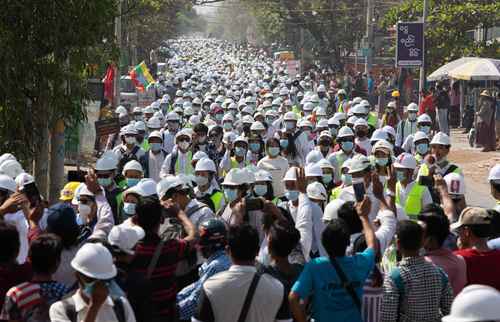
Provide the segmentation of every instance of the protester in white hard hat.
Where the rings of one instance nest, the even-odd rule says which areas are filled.
[[[446,134],[442,132],[439,132],[435,134],[430,143],[432,155],[435,157],[436,173],[441,174],[443,177],[450,173],[455,173],[462,174],[462,169],[457,165],[451,162],[447,159],[451,146],[451,141],[450,137]]]
[[[258,161],[262,159],[265,154],[265,145],[263,140],[261,136],[253,133],[248,137],[248,145],[249,147],[246,159],[249,163],[253,165],[257,165]]]
[[[128,125],[120,130],[122,140],[122,144],[115,147],[113,151],[116,156],[118,160],[118,164],[117,169],[120,173],[122,170],[124,165],[131,160],[140,160],[145,156],[145,151],[137,144],[137,140],[136,138],[137,132],[133,125]]]
[[[194,170],[192,166],[192,161],[193,153],[190,148],[192,143],[192,134],[191,130],[187,129],[183,129],[177,133],[175,139],[176,146],[172,151],[165,159],[161,168],[160,177],[164,178],[169,175],[177,175],[181,174],[190,175],[194,173]]]
[[[343,89],[339,89],[341,90],[337,91],[336,98],[336,103],[335,101],[336,108],[336,112],[340,112],[343,113],[347,111],[346,106],[345,106],[347,102],[347,94],[345,90]]]
[[[283,118],[285,127],[282,131],[280,137],[280,144],[284,151],[285,151],[284,155],[288,160],[290,165],[304,165],[305,161],[307,155],[311,149],[311,145],[307,136],[307,134],[297,129],[297,124],[298,120],[296,115],[292,112],[286,112]]]
[[[416,103],[410,103],[406,108],[406,118],[404,118],[397,124],[396,129],[396,140],[395,145],[399,147],[403,147],[402,146],[408,136],[416,133],[417,129],[417,119],[418,107]]]
[[[371,154],[372,145],[371,144],[369,136],[369,129],[368,124],[365,119],[360,118],[355,122],[354,127],[354,131],[356,136],[355,140],[355,144],[365,151],[367,155]]]
[[[355,149],[354,140],[355,138],[354,133],[349,127],[345,126],[339,130],[337,137],[337,142],[340,149],[332,154],[327,158],[334,167],[336,172],[336,178],[340,178],[341,176],[340,170],[346,160],[351,159],[355,154]]]
[[[261,197],[276,204],[278,204],[279,199],[275,197],[272,185],[272,177],[270,173],[265,170],[261,170],[255,167],[254,172],[255,178],[255,182],[252,188],[252,192],[255,197]]]
[[[489,172],[488,177],[487,179],[490,185],[490,190],[491,196],[495,199],[496,203],[496,205],[494,209],[498,212],[500,212],[500,164],[497,164],[491,168]]]
[[[143,158],[142,163],[144,166],[144,177],[151,178],[157,182],[159,182],[160,178],[160,174],[163,163],[168,154],[163,148],[163,137],[160,131],[154,131],[149,134],[148,140],[150,147],[150,149]]]
[[[122,193],[123,199],[123,203],[120,209],[119,217],[118,223],[126,222],[129,224],[131,223],[130,219],[135,215],[135,210],[138,203],[141,197],[141,192],[138,186],[133,187],[129,188]]]
[[[394,193],[395,193],[395,202],[403,208],[410,219],[416,220],[421,211],[422,208],[433,202],[430,192],[427,186],[420,184],[414,180],[414,172],[417,166],[416,160],[414,156],[408,153],[403,153],[398,156],[394,164],[394,168],[397,181]]]
[[[52,305],[49,312],[51,321],[71,321],[72,317],[68,317],[68,312],[73,312],[75,320],[80,321],[122,321],[116,316],[123,316],[123,320],[129,322],[136,322],[135,316],[131,306],[124,293],[118,287],[113,279],[117,273],[117,269],[113,262],[113,257],[107,248],[101,244],[97,243],[87,243],[77,252],[70,264],[76,272],[76,276],[78,281],[78,290],[69,298],[72,300],[65,299],[57,302]]]
[[[149,149],[149,144],[147,138],[145,138],[146,134],[146,124],[142,121],[136,121],[134,124],[134,128],[136,129],[137,133],[136,137],[137,143],[144,151],[148,151]]]
[[[171,153],[174,148],[176,139],[176,135],[180,130],[180,118],[178,114],[174,112],[171,112],[166,115],[166,122],[165,127],[162,131],[163,143],[163,148],[167,153]]]
[[[397,110],[396,103],[394,102],[389,102],[386,107],[385,110],[384,114],[382,117],[382,126],[384,126],[388,125],[392,127],[396,127],[401,120],[399,114]]]
[[[239,168],[244,168],[250,164],[247,159],[248,151],[248,141],[246,137],[239,136],[232,142],[227,142],[226,147],[225,153],[221,161],[219,167],[223,175],[228,172],[232,169]]]
[[[200,201],[208,205],[213,212],[216,213],[225,206],[224,195],[217,186],[217,172],[215,164],[212,160],[207,157],[206,158],[202,158],[196,163],[195,170],[195,180],[197,185],[194,189],[195,196]]]
[[[86,236],[83,238],[90,238],[105,239],[114,225],[115,223],[111,209],[105,198],[104,199],[101,192],[97,195],[92,191],[89,188],[86,184],[82,184],[75,195],[78,209],[77,222],[81,227],[81,236]]]
[[[137,185],[140,180],[144,177],[144,171],[142,166],[139,162],[135,160],[130,160],[123,168],[122,174],[125,178],[127,188],[133,187],[133,186]]]
[[[431,134],[432,121],[428,114],[423,114],[417,117],[417,131],[422,132],[428,136],[429,140],[432,137]],[[403,150],[409,153],[415,149],[414,138],[414,134],[409,134],[403,143],[401,147]]]
[[[334,145],[334,140],[332,136],[328,130],[323,130],[325,131],[319,132],[318,131],[319,135],[317,139],[317,144],[316,149],[320,151],[324,159],[325,158],[326,158],[332,153]]]
[[[272,177],[272,184],[274,195],[279,198],[283,197],[285,192],[284,187],[282,180],[289,167],[288,160],[280,155],[280,143],[277,138],[271,137],[266,142],[266,156],[261,159],[257,164],[257,168],[268,171]]]
[[[442,322],[475,322],[496,321],[500,320],[500,311],[498,308],[498,303],[500,303],[500,291],[488,286],[475,284],[466,287],[457,295],[452,304],[450,314],[442,318]]]
[[[391,174],[390,170],[393,162],[393,154],[392,145],[388,142],[384,140],[380,140],[373,146],[371,159],[374,166],[374,170],[378,175],[379,181],[384,185],[388,180]]]

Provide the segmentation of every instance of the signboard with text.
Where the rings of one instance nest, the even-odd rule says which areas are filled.
[[[423,23],[419,22],[399,22],[397,25],[396,64],[397,67],[418,67],[423,65],[424,53],[424,36]]]

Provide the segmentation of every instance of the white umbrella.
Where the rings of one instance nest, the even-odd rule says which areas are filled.
[[[449,72],[449,76],[456,79],[463,80],[500,80],[500,60],[491,59],[487,58],[478,58],[467,62],[455,68]]]
[[[478,58],[470,57],[462,57],[462,58],[452,61],[440,67],[427,77],[428,82],[429,81],[437,81],[448,78],[449,72],[454,69],[470,61],[477,59]]]

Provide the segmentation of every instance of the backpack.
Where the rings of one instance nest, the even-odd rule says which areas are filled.
[[[173,152],[172,150],[171,157],[169,170],[169,174],[174,175],[175,175],[175,167],[178,157],[178,153],[175,149]]]
[[[77,314],[74,300],[71,295],[61,301],[63,305],[64,310],[67,317],[71,322],[77,322]],[[124,305],[121,298],[113,299],[113,310],[117,318],[117,322],[126,322],[126,319]]]
[[[122,146],[119,150],[122,156],[118,164],[117,171],[119,173],[121,173],[123,168],[126,163],[132,160],[140,161],[137,156],[136,154],[139,150],[141,148],[137,145],[129,152],[131,153],[126,153],[127,151],[123,149],[123,147]]]

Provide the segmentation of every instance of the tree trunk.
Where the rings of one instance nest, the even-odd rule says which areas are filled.
[[[64,121],[60,118],[56,123],[51,132],[50,157],[50,178],[49,199],[51,204],[57,202],[60,192],[63,187],[64,181],[64,154],[65,149],[64,142]]]
[[[37,135],[35,146],[34,167],[34,175],[38,189],[43,197],[47,196],[48,188],[48,174],[49,144],[48,121],[48,108],[47,103],[44,99],[40,98],[36,111],[39,114],[35,124],[37,128],[33,129]]]

